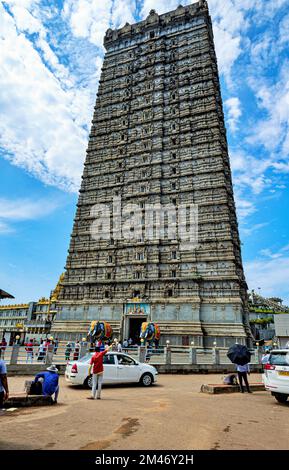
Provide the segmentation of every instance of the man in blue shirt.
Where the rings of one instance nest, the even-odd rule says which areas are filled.
[[[6,365],[4,361],[0,359],[0,409],[3,407],[4,401],[8,399],[9,395],[8,383],[7,378],[7,370]]]
[[[240,389],[241,389],[241,393],[244,393],[243,383],[243,379],[248,393],[252,393],[249,386],[247,374],[251,374],[250,373],[249,363],[248,363],[244,365],[237,365],[236,363],[239,381]]]
[[[51,365],[51,366],[47,368],[47,372],[42,372],[36,375],[34,382],[37,383],[38,381],[42,381],[42,394],[46,396],[52,396],[54,393],[54,402],[57,403],[57,400],[59,392],[59,379],[58,370],[55,365]],[[41,380],[38,379],[43,379]]]

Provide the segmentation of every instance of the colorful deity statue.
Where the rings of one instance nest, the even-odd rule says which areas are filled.
[[[89,329],[87,337],[90,342],[93,343],[99,342],[99,341],[103,342],[112,338],[112,330],[111,326],[108,322],[102,321],[92,321]]]
[[[160,330],[159,326],[155,323],[145,322],[143,322],[141,326],[140,337],[141,343],[144,344],[147,342],[149,345],[150,348],[154,345],[155,348],[158,348],[160,337]]]

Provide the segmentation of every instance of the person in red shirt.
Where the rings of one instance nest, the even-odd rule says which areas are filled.
[[[30,360],[31,364],[33,361],[33,356],[34,356],[33,352],[34,342],[33,344],[33,339],[30,339],[30,342],[26,343],[25,348],[26,352],[27,352],[26,362],[27,364]]]
[[[94,399],[96,398],[96,389],[97,391],[97,399],[101,399],[101,391],[103,380],[103,358],[106,353],[111,349],[111,346],[107,347],[104,351],[100,351],[100,347],[96,346],[98,347],[95,347],[95,352],[90,361],[89,374],[90,375],[92,370],[92,383],[93,381],[92,390],[92,396],[87,398]]]

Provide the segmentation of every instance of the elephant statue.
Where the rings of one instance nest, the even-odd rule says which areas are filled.
[[[92,321],[88,332],[87,338],[91,343],[95,343],[97,341],[103,341],[101,342],[108,340],[112,337],[112,330],[111,326],[108,322],[102,321]]]
[[[145,322],[143,322],[141,326],[140,337],[141,343],[144,343],[148,342],[150,348],[154,343],[154,347],[157,349],[159,344],[160,336],[160,330],[159,326],[155,323]]]

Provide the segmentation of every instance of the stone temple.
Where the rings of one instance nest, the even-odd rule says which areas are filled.
[[[199,346],[227,346],[235,342],[245,343],[250,337],[247,301],[247,287],[243,270],[219,80],[211,21],[206,0],[185,7],[180,6],[174,11],[159,16],[153,9],[144,21],[115,30],[108,29],[104,39],[105,53],[77,208],[65,272],[58,304],[58,313],[53,328],[54,335],[62,339],[82,338],[87,332],[91,320],[107,320],[112,326],[116,337],[137,339],[142,321],[152,321],[158,323],[162,332],[161,343],[169,339],[172,344],[187,345],[192,341]],[[149,218],[146,208],[150,205],[172,207],[177,215],[181,206],[198,206],[198,245],[187,243],[184,249],[179,236],[170,238],[169,229],[176,218],[169,219],[167,211],[163,217],[162,235],[158,230],[161,219]],[[94,236],[92,228],[100,216],[99,206],[105,204],[109,209],[108,222],[97,225],[104,238]],[[118,228],[120,217],[127,216],[125,224],[126,234],[120,238]],[[138,225],[130,228],[130,216],[137,217]],[[147,227],[152,228],[158,235],[149,238]],[[114,206],[114,218],[110,217]]]

